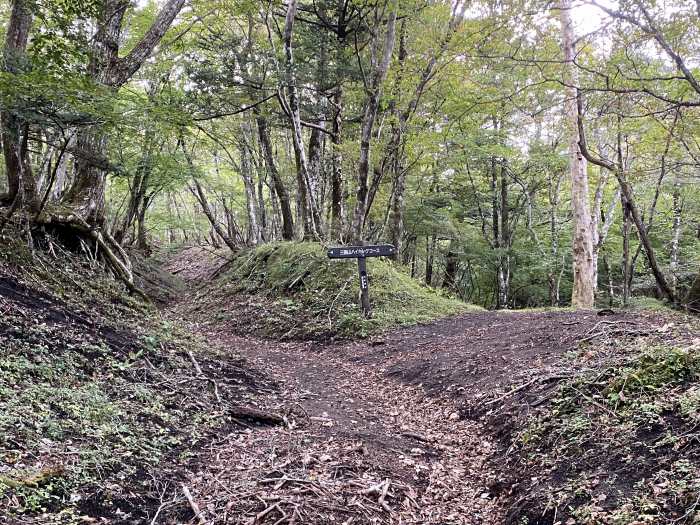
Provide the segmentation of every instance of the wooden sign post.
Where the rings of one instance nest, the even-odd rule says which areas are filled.
[[[367,257],[393,256],[396,252],[394,245],[384,244],[380,245],[350,246],[329,248],[327,252],[328,257],[332,259],[357,258],[357,262],[360,284],[360,303],[364,316],[368,319],[371,315],[371,308],[369,300],[369,286],[366,262]]]

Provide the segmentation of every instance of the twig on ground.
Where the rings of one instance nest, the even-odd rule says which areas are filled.
[[[611,336],[627,335],[634,336],[645,336],[649,335],[649,331],[637,330],[628,330],[620,329],[618,330],[612,330],[608,332],[600,331],[586,337],[578,341],[579,344],[590,341],[604,335]]]
[[[418,441],[425,442],[427,443],[431,441],[429,437],[423,435],[415,432],[410,431],[406,431],[399,434],[402,436],[414,439]]]
[[[498,402],[526,388],[536,382],[545,383],[558,379],[565,379],[573,376],[573,374],[569,373],[567,374],[555,374],[544,377],[536,377],[526,383],[523,384],[514,388],[502,395],[497,398],[492,400],[485,403],[485,405],[490,405]]]
[[[387,512],[391,512],[391,509],[385,500],[386,500],[387,495],[391,482],[388,478],[387,478],[384,483],[384,487],[380,496],[378,502]]]
[[[252,523],[258,523],[266,516],[270,513],[275,510],[277,510],[281,513],[284,514],[282,511],[279,506],[279,502],[268,507],[256,515]]]
[[[586,335],[589,335],[594,332],[602,325],[630,324],[637,324],[637,321],[627,320],[603,320],[597,322],[593,327],[586,332]]]
[[[485,403],[485,405],[490,405],[498,402],[518,392],[519,391],[524,389],[534,383],[540,379],[536,377],[526,383],[514,388],[502,395],[497,398]]]
[[[190,350],[189,351],[188,349],[187,354],[194,368],[197,375],[198,376],[204,376],[204,374],[195,358],[193,354]]]
[[[336,301],[344,291],[351,279],[352,278],[348,278],[345,282],[338,293],[332,301],[328,311],[328,316],[327,314],[328,319],[329,327],[332,327],[332,320],[331,313],[335,304]]]
[[[190,492],[188,487],[184,483],[181,485],[182,491],[190,506],[195,515],[195,519],[197,519],[200,525],[204,525],[205,521],[202,515],[202,512],[192,496],[191,492]]]
[[[192,352],[188,350],[187,353],[190,360],[193,366],[198,377],[200,377],[206,380],[212,384],[214,395],[217,401],[217,402],[221,403],[221,398],[219,392],[218,385],[216,381],[205,375]]]
[[[601,404],[596,401],[579,390],[572,386],[571,385],[572,390],[578,393],[582,398],[616,418],[620,417],[618,414]]]

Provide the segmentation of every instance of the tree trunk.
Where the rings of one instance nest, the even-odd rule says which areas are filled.
[[[294,21],[297,9],[297,0],[289,0],[287,10],[283,35],[286,71],[287,89],[289,100],[288,112],[292,123],[292,134],[297,170],[298,187],[304,230],[304,237],[311,239],[319,237],[319,224],[320,218],[312,188],[301,123],[300,110],[300,103],[296,83],[295,66],[293,57],[292,42]],[[281,100],[284,106],[285,101]]]
[[[502,165],[499,170],[500,174],[500,200],[499,204],[500,226],[500,237],[498,241],[498,246],[500,247],[498,271],[498,293],[497,308],[507,308],[509,299],[510,275],[510,253],[509,255],[511,241],[510,224],[510,210],[508,202],[508,182],[505,168]]]
[[[394,170],[394,192],[391,199],[390,226],[390,239],[397,249],[394,258],[398,258],[402,249],[403,232],[404,226],[403,218],[404,206],[404,196],[406,185],[407,170],[405,168],[404,142],[403,138],[406,126],[411,117],[415,112],[429,82],[433,78],[434,72],[439,60],[447,50],[452,39],[461,25],[464,18],[465,11],[469,4],[468,2],[455,2],[447,29],[438,49],[428,60],[424,67],[419,80],[414,90],[413,95],[405,109],[399,113],[397,132],[389,151],[395,155]],[[399,61],[404,60],[407,53],[405,42],[401,42],[403,50],[399,52]],[[401,31],[403,38],[404,32],[404,18]]]
[[[573,243],[572,247],[573,275],[572,306],[576,308],[590,308],[594,307],[595,280],[595,267],[593,257],[593,233],[588,202],[589,194],[587,168],[579,146],[578,117],[575,86],[578,80],[576,67],[574,63],[574,37],[570,11],[572,7],[571,0],[562,0],[560,6],[560,16],[562,43],[565,64],[563,74],[566,98],[564,109],[569,128],[569,156],[571,184],[571,197],[573,216]]]
[[[137,215],[137,222],[136,245],[139,250],[143,251],[146,255],[150,256],[151,252],[151,249],[148,242],[146,226],[146,213],[152,201],[153,195],[142,198]]]
[[[433,277],[434,259],[434,255],[436,244],[436,236],[434,233],[431,237],[426,237],[426,255],[425,278],[425,285],[432,286]]]
[[[258,215],[261,232],[261,237],[263,241],[269,240],[272,236],[270,230],[270,225],[267,212],[264,195],[265,182],[264,177],[264,172],[261,172],[258,168],[257,189],[257,193]]]
[[[598,290],[598,256],[601,245],[600,238],[601,213],[603,201],[603,194],[605,186],[607,173],[602,168],[600,171],[594,194],[590,219],[592,238],[592,250],[593,274],[592,281],[594,285],[594,297]]]
[[[451,240],[448,249],[445,259],[445,271],[442,286],[444,288],[452,291],[456,291],[456,277],[458,262],[458,257],[454,250],[454,240]]]
[[[270,205],[269,223],[270,227],[268,240],[274,240],[282,237],[282,213],[277,195],[272,185],[266,181],[266,185],[269,193]]]
[[[670,302],[675,303],[676,299],[674,294],[659,266],[655,256],[655,252],[650,240],[645,226],[638,211],[632,192],[631,187],[622,174],[618,172],[617,177],[623,194],[629,206],[630,214],[638,233],[640,241],[644,249],[648,262],[656,281],[659,290]]]
[[[146,172],[146,166],[140,166],[137,170],[131,185],[129,196],[129,200],[126,211],[120,225],[114,228],[114,237],[117,242],[123,244],[137,216],[141,201],[144,197],[146,186],[144,178],[148,176]]]
[[[681,232],[682,216],[682,208],[680,194],[681,185],[677,178],[674,183],[672,211],[673,215],[672,236],[671,245],[670,264],[671,282],[674,294],[678,297],[678,277],[679,255],[679,244]]]
[[[254,246],[259,244],[262,240],[260,226],[258,220],[258,214],[259,212],[252,170],[251,153],[247,143],[247,139],[250,131],[247,121],[240,129],[244,138],[240,145],[240,174],[244,184],[248,225],[248,244]]]
[[[74,149],[75,145],[75,135],[71,135],[64,144],[63,152],[59,151],[57,155],[56,163],[54,167],[54,180],[49,182],[50,188],[46,188],[49,190],[48,199],[53,200],[59,200],[63,193],[68,180],[68,165],[72,158],[68,151]]]
[[[205,193],[201,185],[198,180],[195,178],[193,179],[194,187],[190,186],[191,193],[196,197],[200,204],[205,215],[209,221],[212,228],[216,233],[234,253],[238,248],[233,241],[222,228],[217,219],[213,210],[212,210]]]
[[[617,178],[621,194],[628,206],[630,215],[638,233],[640,243],[644,250],[651,270],[655,278],[658,289],[661,295],[669,299],[671,303],[676,303],[677,299],[660,268],[656,259],[654,250],[649,237],[647,229],[636,205],[631,187],[625,176],[624,167],[594,156],[588,149],[584,132],[583,121],[583,105],[581,95],[577,90],[576,97],[577,120],[579,143],[579,151],[590,161],[613,172]]]
[[[557,213],[561,196],[561,187],[564,176],[557,174],[555,179],[551,174],[548,179],[549,220],[549,228],[551,239],[551,247],[550,251],[551,257],[550,269],[548,273],[550,304],[552,306],[559,306],[560,302],[560,296],[559,277],[561,269],[558,264],[559,256],[559,222]]]
[[[622,220],[622,236],[623,242],[622,265],[622,303],[624,307],[629,306],[630,290],[632,280],[632,276],[630,258],[630,246],[629,242],[630,224],[630,212],[629,205],[625,196],[621,194],[621,204],[623,217]]]
[[[284,240],[292,240],[294,237],[294,231],[293,216],[291,207],[289,194],[283,182],[279,173],[275,162],[266,118],[258,113],[256,120],[258,128],[259,138],[268,172],[270,174],[279,203],[282,217],[282,236]]]
[[[406,171],[403,165],[403,138],[403,132],[405,125],[406,112],[398,110],[404,72],[404,65],[408,52],[406,46],[406,19],[402,20],[399,34],[398,71],[395,79],[393,109],[396,122],[392,121],[392,133],[387,149],[388,162],[393,173],[393,184],[388,221],[390,242],[396,247],[393,259],[399,261],[401,256],[404,226],[403,219],[404,197],[406,181]]]
[[[343,86],[339,84],[336,89],[333,96],[333,104],[335,108],[335,114],[333,123],[332,146],[331,199],[331,217],[330,240],[341,240],[344,220],[344,207],[342,165],[343,159],[341,146],[342,142],[343,95]]]
[[[395,0],[391,0],[392,5],[385,31],[384,42],[380,51],[379,37],[375,37],[371,50],[373,70],[371,82],[368,88],[363,113],[360,138],[360,149],[358,165],[356,203],[351,226],[350,237],[357,242],[363,239],[364,219],[367,213],[368,183],[370,164],[371,142],[374,125],[377,115],[383,84],[387,74],[393,51],[395,39],[395,24],[397,16],[398,4]],[[378,61],[378,56],[381,51],[381,59]]]
[[[316,128],[312,128],[309,139],[309,161],[308,165],[309,173],[309,193],[313,195],[313,199],[317,203],[318,209],[322,209],[323,200],[322,199],[322,192],[318,190],[321,186],[322,170],[322,161],[323,139],[322,132]],[[323,230],[322,221],[322,217],[319,212],[316,225],[320,234]],[[317,125],[324,126],[321,120]]]
[[[38,205],[38,200],[35,180],[32,173],[28,150],[28,143],[29,125],[21,116],[10,109],[0,112],[0,120],[2,127],[2,146],[5,163],[8,190],[8,194],[0,196],[0,202],[12,203],[14,209],[24,206],[30,209],[36,209]],[[30,3],[26,0],[14,0],[9,22],[7,26],[2,60],[3,64],[2,71],[11,74],[20,74],[26,67],[26,50],[30,32],[33,22]]]
[[[613,307],[614,305],[615,292],[613,275],[612,272],[612,268],[609,262],[607,255],[603,251],[602,256],[603,265],[606,271],[607,283],[609,298],[608,303],[609,307]]]
[[[184,0],[167,0],[159,12],[151,26],[129,54],[119,58],[119,44],[122,40],[122,26],[124,15],[130,4],[129,0],[105,0],[102,5],[96,33],[93,39],[88,72],[91,78],[95,83],[116,91],[132,77],[151,54],[184,4]],[[94,224],[101,224],[104,220],[104,210],[106,179],[108,164],[105,159],[108,138],[105,129],[98,125],[81,129],[77,132],[74,175],[74,180],[63,201],[88,222]]]

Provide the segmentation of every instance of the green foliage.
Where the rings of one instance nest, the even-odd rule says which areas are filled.
[[[658,523],[682,516],[696,502],[700,472],[694,459],[697,449],[692,437],[696,425],[700,397],[696,386],[700,376],[700,353],[696,347],[682,348],[660,346],[648,349],[641,347],[633,350],[625,365],[612,367],[564,381],[553,404],[532,418],[529,427],[520,436],[516,445],[533,469],[547,469],[558,473],[547,493],[551,509],[558,508],[577,520],[600,523]],[[692,511],[683,518],[692,517]]]
[[[662,301],[652,297],[638,296],[630,298],[629,305],[631,309],[662,312],[671,310],[668,304]]]
[[[271,334],[294,336],[321,336],[362,337],[392,327],[426,322],[442,317],[468,311],[475,308],[462,302],[445,296],[437,290],[423,286],[389,262],[377,258],[368,260],[368,268],[373,315],[371,319],[364,319],[358,308],[357,268],[355,260],[328,260],[322,246],[312,243],[273,243],[239,253],[231,262],[226,271],[198,300],[206,301],[213,297],[218,304],[223,304],[222,316],[226,316],[226,298],[238,293],[262,296],[271,302],[271,310],[264,318],[264,330]]]
[[[614,401],[620,401],[619,392],[643,394],[654,393],[663,388],[668,388],[696,380],[700,378],[700,355],[697,351],[661,348],[646,352],[634,361],[633,366],[622,368],[618,373],[616,378],[611,381],[607,389],[608,397]]]
[[[35,64],[40,66],[44,71],[62,77],[67,71],[80,72],[84,73],[87,67],[90,35],[87,30],[87,23],[98,14],[103,3],[99,0],[38,0],[33,6],[33,10],[41,30],[34,32],[29,51]]]
[[[35,512],[62,505],[84,486],[99,483],[112,478],[127,479],[144,465],[156,465],[168,450],[183,439],[176,424],[185,412],[163,408],[167,401],[154,386],[137,382],[131,368],[139,362],[132,356],[120,356],[103,344],[80,340],[86,336],[78,330],[57,329],[43,324],[23,328],[22,334],[4,330],[0,338],[0,448],[8,459],[14,456],[17,443],[22,443],[24,449],[44,458],[37,463],[27,458],[16,458],[3,473],[5,483],[15,482],[15,486],[4,489],[20,503],[11,513]],[[55,469],[57,473],[44,483],[28,481],[50,470]],[[12,326],[22,320],[14,316],[4,321]]]

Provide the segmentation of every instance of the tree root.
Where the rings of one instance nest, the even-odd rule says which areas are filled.
[[[150,299],[134,282],[131,262],[129,257],[119,243],[106,231],[98,227],[89,224],[77,214],[69,212],[64,215],[57,213],[45,213],[35,219],[36,224],[51,226],[59,226],[74,231],[78,236],[92,240],[103,255],[108,264],[118,279],[122,281],[130,292],[137,295],[149,303]]]
[[[37,488],[54,478],[63,476],[65,473],[65,469],[61,466],[57,466],[44,469],[32,475],[19,479],[15,479],[4,476],[0,476],[0,483],[10,488],[17,489],[24,487]]]

